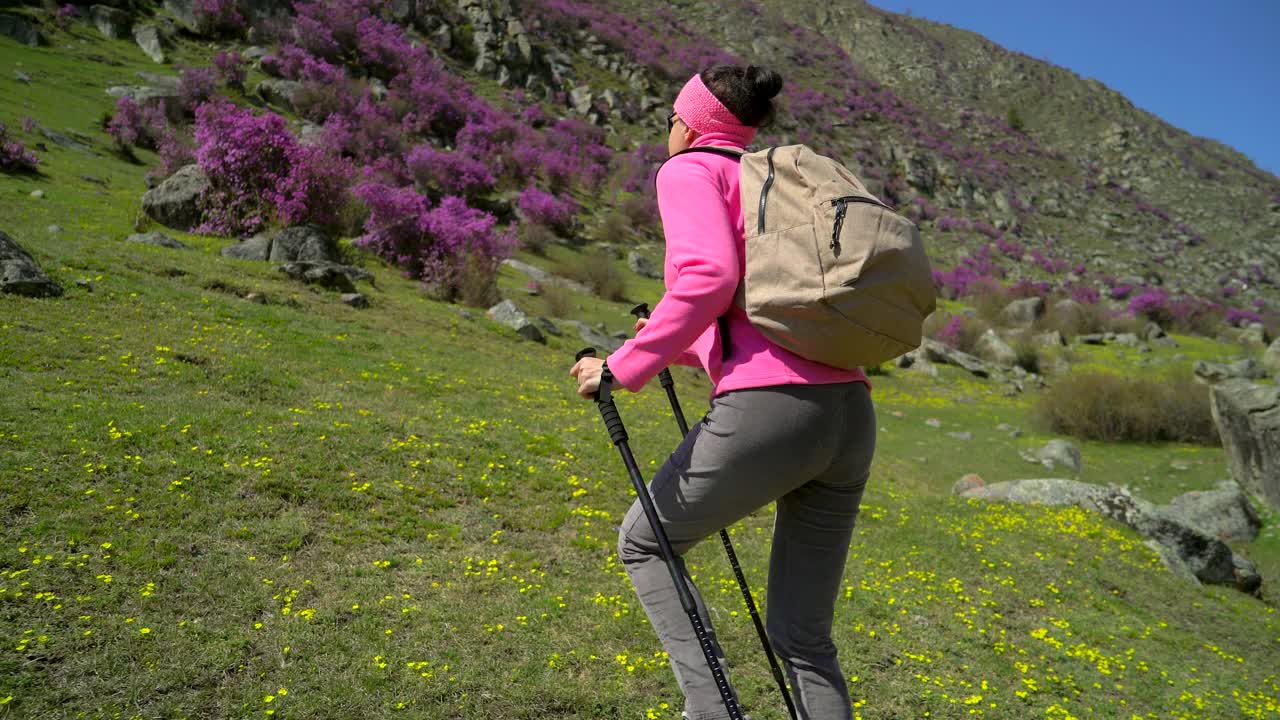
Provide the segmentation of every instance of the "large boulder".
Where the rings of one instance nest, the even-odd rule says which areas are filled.
[[[1280,510],[1280,387],[1253,383],[1243,380],[1228,380],[1213,386],[1211,393],[1211,410],[1227,455],[1233,478],[1245,490],[1259,497],[1272,508]]]
[[[33,47],[37,47],[44,44],[44,39],[35,26],[22,17],[9,14],[0,14],[0,36],[7,37],[19,43]]]
[[[192,231],[201,223],[203,212],[202,196],[210,186],[209,179],[197,165],[187,165],[180,169],[158,186],[143,195],[143,208],[147,215],[163,225],[182,231]]]
[[[279,266],[279,270],[291,278],[309,284],[313,284],[345,294],[356,294],[356,287],[347,273],[345,267],[334,263],[320,262],[299,261],[286,263]]]
[[[1018,359],[1017,352],[993,329],[988,329],[975,343],[974,350],[977,356],[986,361],[1001,367],[1010,368],[1016,364]]]
[[[1016,325],[1027,326],[1044,316],[1046,308],[1044,299],[1039,297],[1033,297],[1013,301],[1006,306],[1001,313],[1001,320],[1010,325]]]
[[[1280,379],[1280,338],[1270,344],[1263,357],[1262,364],[1269,374]]]
[[[257,235],[233,245],[222,248],[221,255],[230,258],[255,261],[266,261],[271,254],[272,240],[268,235]]]
[[[167,59],[165,52],[166,40],[156,25],[149,24],[135,27],[133,33],[135,41],[141,50],[156,63],[165,63]]]
[[[174,249],[180,249],[185,250],[190,248],[181,242],[160,232],[150,232],[143,234],[134,234],[127,237],[125,241],[134,243],[143,244]]]
[[[164,0],[163,5],[186,29],[192,32],[200,32],[199,22],[194,9],[195,0]]]
[[[1036,459],[1051,470],[1058,466],[1062,466],[1067,468],[1077,475],[1081,472],[1082,464],[1081,453],[1077,446],[1066,440],[1056,439],[1050,441],[1036,453]]]
[[[1177,562],[1166,562],[1175,572],[1179,564],[1184,565],[1199,582],[1236,586],[1237,578],[1233,554],[1225,543],[1163,513],[1152,504],[1135,497],[1126,488],[1106,487],[1062,479],[1031,479],[997,483],[964,491],[960,497],[997,501],[1049,505],[1054,506],[1075,505],[1128,525],[1146,539],[1157,541]]]
[[[555,275],[530,264],[517,260],[508,258],[502,261],[502,264],[522,273],[541,284],[555,284],[576,292],[588,295],[592,293],[590,288],[581,283]]]
[[[129,36],[132,21],[129,13],[119,9],[103,5],[92,5],[89,10],[90,16],[98,30],[106,37],[110,39],[123,39]]]
[[[273,78],[268,78],[258,84],[255,91],[260,98],[267,103],[288,109],[293,109],[293,96],[303,85],[299,82],[285,79]]]
[[[663,279],[663,272],[648,258],[637,251],[632,250],[627,257],[627,261],[629,269],[641,277],[652,279]]]
[[[508,299],[490,308],[486,313],[489,318],[498,323],[513,329],[522,337],[529,340],[546,344],[546,340],[540,328],[522,311],[516,306],[514,302]]]
[[[1257,537],[1262,525],[1260,518],[1248,498],[1238,485],[1232,482],[1225,482],[1218,489],[1207,491],[1191,491],[1176,498],[1167,505],[1160,507],[1161,512],[1224,542],[1251,542]]]
[[[185,120],[184,110],[179,99],[179,92],[176,85],[165,84],[160,86],[140,85],[130,85],[112,86],[106,89],[106,93],[112,97],[117,98],[128,97],[140,106],[145,107],[163,107],[166,117],[170,122],[179,123]]]
[[[63,288],[47,276],[39,267],[31,256],[12,238],[0,230],[0,293],[16,294],[31,297],[53,297],[63,294]]]
[[[919,351],[926,360],[933,362],[958,366],[976,376],[985,378],[990,376],[990,370],[986,364],[978,358],[951,347],[941,342],[925,338]]]
[[[571,327],[578,332],[579,337],[589,346],[606,353],[616,352],[623,344],[624,340],[603,333],[580,321],[563,321],[564,325]]]
[[[278,262],[287,262],[300,261],[336,263],[340,260],[337,245],[334,239],[318,227],[306,225],[286,228],[277,233],[272,239],[267,260]]]
[[[1195,376],[1198,381],[1208,384],[1214,384],[1231,379],[1258,380],[1266,377],[1265,368],[1252,358],[1248,358],[1227,364],[1206,362],[1201,360],[1194,363],[1193,370]]]

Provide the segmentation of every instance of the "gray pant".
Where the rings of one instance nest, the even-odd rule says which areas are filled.
[[[772,645],[783,662],[801,718],[812,720],[844,720],[851,717],[850,701],[831,635],[834,610],[856,516],[874,453],[876,426],[869,390],[861,382],[831,385],[788,385],[729,392],[713,399],[708,413],[657,472],[649,488],[684,577],[689,578],[681,557],[696,543],[772,501],[777,501],[767,595],[767,629]],[[650,621],[663,644],[685,698],[685,711],[691,720],[720,720],[728,716],[663,560],[654,534],[637,500],[626,514],[619,536],[619,555]],[[700,594],[689,582],[708,630],[715,636]]]

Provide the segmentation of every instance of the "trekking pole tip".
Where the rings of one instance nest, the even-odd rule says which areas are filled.
[[[593,347],[587,347],[577,352],[575,356],[575,361],[580,360],[586,357],[596,357],[596,349]]]

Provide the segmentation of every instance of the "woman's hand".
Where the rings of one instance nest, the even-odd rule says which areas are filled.
[[[602,370],[604,360],[594,357],[584,357],[575,364],[570,371],[570,375],[576,378],[578,382],[578,394],[587,399],[592,399],[594,395],[599,389]]]
[[[637,333],[648,324],[648,318],[638,318],[636,322],[633,327],[633,331]]]

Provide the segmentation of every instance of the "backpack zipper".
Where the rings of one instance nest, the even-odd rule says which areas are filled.
[[[841,247],[839,239],[848,204],[859,202],[885,207],[882,203],[872,199],[860,196],[845,196],[836,198],[831,201],[832,206],[836,208],[836,214],[830,246],[830,249],[837,250]]]
[[[758,225],[757,234],[763,235],[765,231],[765,219],[768,194],[774,182],[775,177],[774,154],[776,147],[771,147],[767,153],[768,169],[767,177],[763,185],[760,197],[758,213]]]

